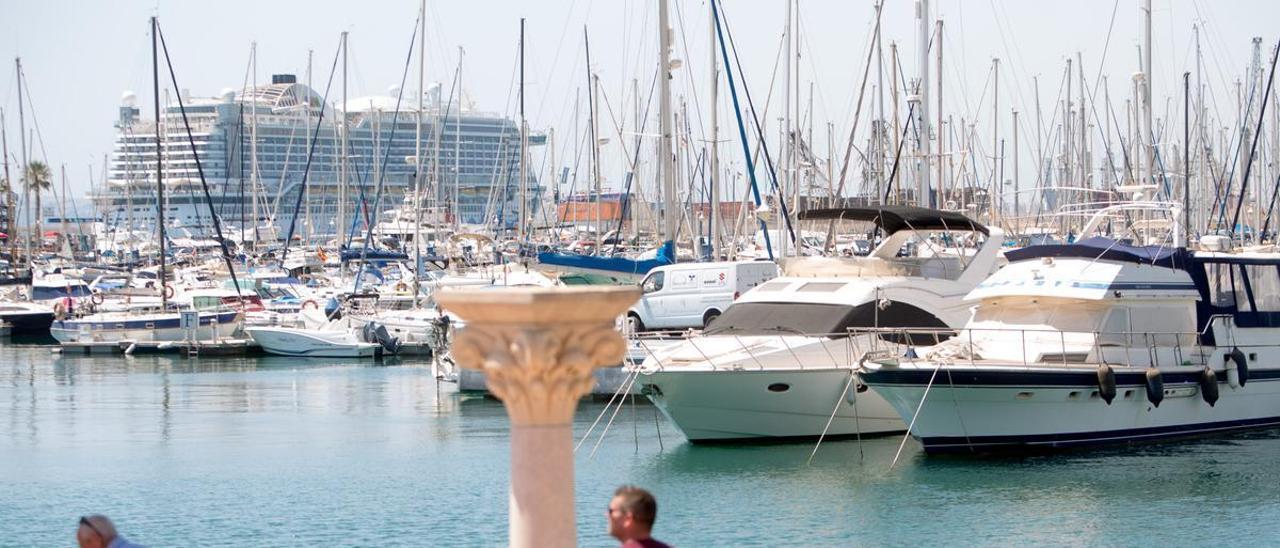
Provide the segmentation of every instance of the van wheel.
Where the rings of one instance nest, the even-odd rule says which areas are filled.
[[[636,313],[629,313],[627,316],[627,320],[631,333],[637,333],[644,330],[644,324]]]
[[[703,326],[704,328],[708,327],[711,322],[720,316],[720,312],[714,309],[708,311],[704,314],[703,321]]]

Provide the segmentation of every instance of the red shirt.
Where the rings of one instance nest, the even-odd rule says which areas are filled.
[[[621,545],[621,548],[670,548],[670,546],[660,541],[650,538],[644,539],[632,539],[625,542]]]

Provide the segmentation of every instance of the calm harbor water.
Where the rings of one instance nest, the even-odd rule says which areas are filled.
[[[413,546],[500,545],[506,541],[507,422],[500,402],[457,394],[450,385],[437,385],[423,364],[410,361],[379,365],[331,360],[86,356],[58,356],[44,347],[0,346],[0,546],[72,546],[78,515],[105,512],[132,540],[154,546],[409,545]],[[927,458],[909,441],[897,468],[889,469],[899,437],[823,443],[812,464],[806,464],[812,444],[724,447],[693,447],[648,404],[623,407],[593,458],[588,456],[595,440],[585,443],[577,462],[579,538],[583,545],[608,546],[604,514],[612,489],[625,482],[653,489],[660,501],[656,537],[682,546],[747,545],[1187,545],[1280,542],[1280,432],[1270,431],[1145,448],[1015,459]],[[576,425],[579,437],[605,406],[581,404]]]

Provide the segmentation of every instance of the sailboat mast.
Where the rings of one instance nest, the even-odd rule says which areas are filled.
[[[252,83],[254,92],[251,107],[250,149],[251,157],[250,189],[252,204],[252,217],[254,240],[254,246],[257,247],[260,239],[259,228],[260,213],[259,208],[259,181],[258,156],[259,142],[257,138],[257,129],[258,124],[257,113],[258,96],[257,92],[256,41],[251,46]]]
[[[710,126],[708,183],[710,187],[709,208],[709,226],[708,230],[711,240],[709,244],[713,255],[719,250],[720,208],[718,140],[718,62],[715,47],[710,47],[709,51],[710,61],[709,68],[710,82]],[[715,38],[715,19],[713,14],[709,19],[709,35],[713,45]],[[639,132],[639,125],[635,131]],[[637,103],[639,99],[637,94]]]
[[[2,160],[5,185],[4,207],[6,208],[6,233],[9,245],[10,258],[16,258],[16,239],[14,229],[14,209],[12,201],[13,191],[12,187],[14,183],[10,173],[10,165],[7,144],[7,126],[5,122],[4,111],[0,108],[0,160]]]
[[[459,188],[461,179],[460,161],[461,155],[462,123],[463,89],[463,48],[459,45],[458,50],[459,57],[457,75],[458,102],[455,117],[455,135],[454,176],[451,208],[453,219],[453,227],[455,232],[459,230],[460,218]]]
[[[520,24],[520,81],[519,94],[520,126],[519,164],[519,181],[520,197],[519,216],[517,230],[519,244],[523,245],[526,234],[527,210],[528,203],[527,192],[526,169],[525,161],[527,141],[527,127],[525,115],[524,59],[525,19],[521,17]]]
[[[158,278],[160,282],[160,290],[162,302],[161,310],[167,310],[168,301],[165,248],[166,239],[164,215],[163,156],[163,146],[160,125],[161,118],[158,67],[157,34],[158,23],[156,17],[151,18],[153,66],[153,100],[156,125],[155,137],[156,151],[157,206],[157,223],[159,239],[159,267]]]
[[[350,126],[350,122],[347,111],[347,46],[348,34],[345,30],[341,35],[341,45],[343,54],[342,69],[342,118],[339,122],[340,140],[340,159],[338,189],[339,200],[337,206],[337,224],[335,232],[335,238],[340,244],[345,240],[346,226],[347,179],[349,154],[348,141]]]
[[[21,177],[23,184],[23,201],[27,216],[28,228],[32,221],[30,195],[31,184],[28,180],[29,175],[28,170],[29,166],[28,151],[26,141],[23,87],[21,58],[15,58],[18,98],[19,122],[21,165]],[[32,253],[32,242],[35,235],[29,234],[26,239],[25,252],[28,267],[30,270]]]
[[[311,216],[311,187],[304,185],[305,199],[306,206],[305,215],[306,233],[305,242],[310,243],[313,236],[313,228]],[[306,119],[306,144],[308,152],[313,150],[312,140],[313,136],[311,130],[311,106],[309,97],[304,111]],[[306,79],[308,92],[312,91],[312,72],[313,50],[309,49],[308,52],[307,70]]]
[[[679,213],[676,203],[676,185],[672,152],[672,123],[670,73],[670,32],[667,0],[659,0],[659,54],[660,124],[659,157],[663,194],[664,240],[675,241],[679,219]]]
[[[415,251],[413,289],[413,307],[417,309],[419,302],[421,268],[422,270],[421,249],[422,204],[421,200],[422,158],[422,130],[424,121],[425,37],[426,0],[421,0],[420,7],[418,51],[419,58],[417,114],[415,138],[415,170],[412,207],[415,213],[413,243]],[[436,141],[438,151],[439,134],[437,132]]]
[[[1145,154],[1144,158],[1146,165],[1145,173],[1154,180],[1155,168],[1154,147],[1152,141],[1154,135],[1152,121],[1152,101],[1151,92],[1153,76],[1152,53],[1152,0],[1143,0],[1144,44],[1143,51],[1142,114],[1143,118],[1141,142],[1145,144]]]
[[[931,34],[929,22],[930,12],[930,0],[918,0],[917,6],[918,30],[918,65],[919,80],[918,85],[917,126],[919,134],[920,150],[922,166],[920,170],[916,198],[917,205],[928,208],[933,205],[929,195],[931,187],[929,163],[930,159],[929,100],[929,60],[928,53]]]

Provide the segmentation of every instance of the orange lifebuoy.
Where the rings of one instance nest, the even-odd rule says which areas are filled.
[[[303,303],[301,308],[304,309],[312,308],[313,309],[319,309],[318,304],[314,299],[309,299]]]

